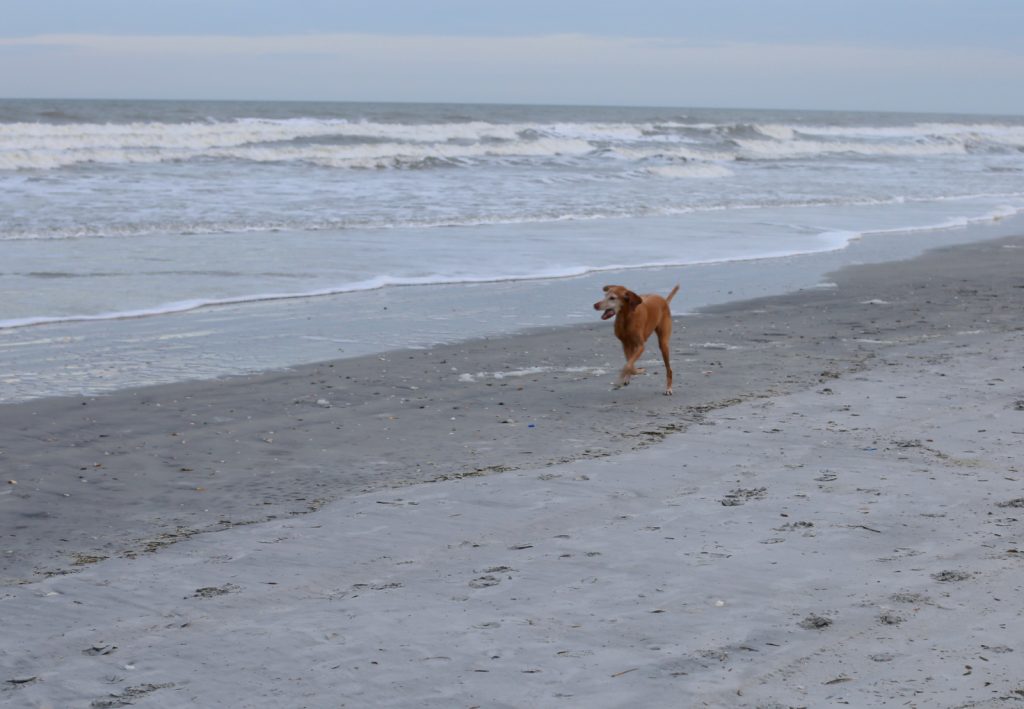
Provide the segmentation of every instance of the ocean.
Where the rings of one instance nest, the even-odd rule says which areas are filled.
[[[726,298],[772,291],[772,263],[800,271],[800,258],[841,252],[868,236],[882,252],[908,242],[926,246],[970,225],[994,224],[1024,212],[1024,117],[667,108],[256,102],[2,100],[0,104],[0,361],[0,400],[107,391],[124,386],[227,375],[335,357],[393,350],[582,320],[592,300],[581,293],[605,277],[662,283],[699,272]]]

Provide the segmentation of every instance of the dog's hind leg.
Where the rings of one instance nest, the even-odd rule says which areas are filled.
[[[656,330],[658,341],[665,367],[666,375],[666,386],[664,395],[673,395],[673,373],[670,362],[670,340],[672,329],[672,322],[670,318],[666,318]]]

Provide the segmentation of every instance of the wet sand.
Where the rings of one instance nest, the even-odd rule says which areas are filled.
[[[780,297],[730,304],[678,319],[672,344],[677,396],[660,397],[663,373],[655,347],[644,356],[650,372],[626,389],[610,390],[622,354],[608,322],[538,331],[523,335],[304,366],[288,371],[130,390],[96,398],[55,398],[0,406],[5,485],[0,540],[0,579],[15,583],[75,568],[82,560],[144,551],[196,533],[300,514],[356,492],[603,456],[647,446],[702,420],[709,412],[742,401],[798,391],[868,367],[890,347],[963,331],[1020,326],[1024,300],[1024,252],[1015,238],[981,244],[936,251],[918,259],[844,269],[820,287]]]
[[[0,407],[5,477],[0,506],[6,636],[0,645],[0,706],[79,706],[127,698],[140,705],[324,706],[326,701],[355,706],[621,706],[685,700],[718,706],[881,705],[896,698],[925,706],[995,706],[1017,696],[1020,571],[1020,445],[1024,438],[1024,238],[933,251],[915,260],[845,269],[817,289],[714,308],[677,320],[673,349],[677,396],[661,397],[661,366],[648,355],[649,373],[621,391],[609,389],[622,356],[606,322],[323,364],[261,375],[133,390],[103,397],[47,399]]]

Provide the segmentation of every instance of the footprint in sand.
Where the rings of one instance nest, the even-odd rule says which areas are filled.
[[[484,588],[497,585],[502,581],[496,574],[507,574],[510,580],[512,572],[516,571],[511,567],[502,565],[491,567],[484,569],[484,574],[470,581],[468,585],[473,588]]]
[[[748,489],[738,488],[731,491],[723,498],[719,502],[724,506],[737,506],[742,505],[751,500],[763,499],[766,495],[767,491],[766,487]]]
[[[468,585],[473,588],[483,588],[498,585],[501,581],[496,576],[488,574],[481,576],[470,581]]]

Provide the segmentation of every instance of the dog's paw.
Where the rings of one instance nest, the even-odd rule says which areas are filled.
[[[673,395],[673,391],[671,388],[668,388],[664,391],[664,395],[669,396]]]

